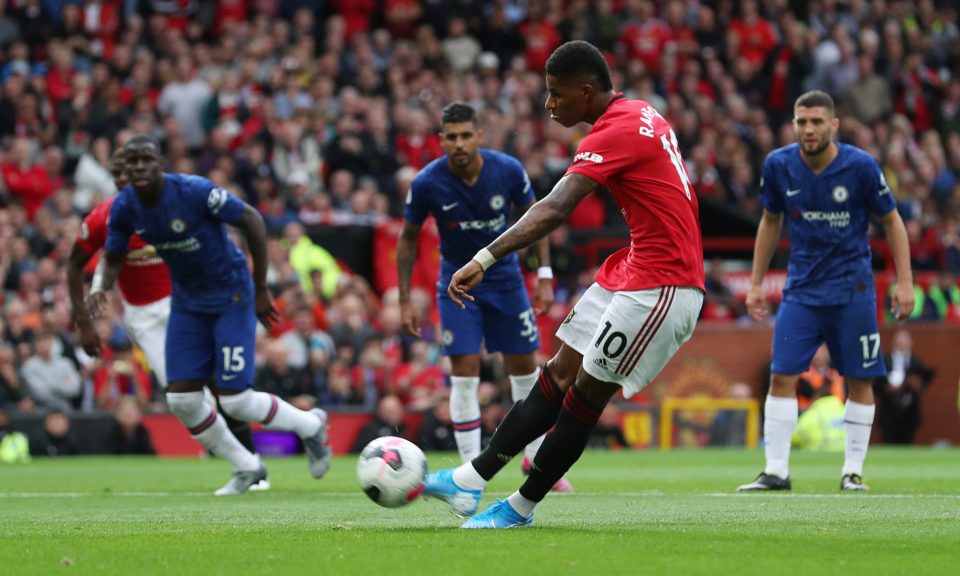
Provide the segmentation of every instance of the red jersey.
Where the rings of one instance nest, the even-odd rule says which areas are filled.
[[[124,300],[130,304],[140,306],[152,303],[170,295],[171,291],[170,277],[167,267],[154,248],[134,233],[130,238],[126,259],[118,275],[117,282]],[[104,246],[107,236],[107,223],[114,197],[100,204],[84,219],[76,241],[77,245],[89,255],[95,254]]]
[[[702,240],[698,215],[698,203],[678,148],[675,134],[666,120],[647,102],[627,99],[621,94],[617,94],[580,144],[573,162],[566,173],[583,175],[609,188],[630,230],[630,245],[607,258],[596,275],[597,284],[610,291],[632,291],[667,286],[694,287],[704,291],[704,270]]]

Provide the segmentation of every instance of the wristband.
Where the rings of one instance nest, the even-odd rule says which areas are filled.
[[[537,270],[537,279],[546,279],[550,280],[554,278],[552,268],[548,266],[540,266]]]
[[[483,248],[476,253],[476,254],[472,259],[480,264],[483,271],[485,271],[498,260],[492,255],[488,249]]]

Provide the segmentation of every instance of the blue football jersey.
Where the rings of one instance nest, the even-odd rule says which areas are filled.
[[[784,300],[810,305],[844,305],[856,298],[876,297],[871,263],[872,259],[867,233],[870,214],[883,216],[895,209],[896,203],[877,163],[869,154],[854,146],[838,143],[839,154],[823,172],[815,174],[803,161],[798,143],[771,152],[765,161],[761,183],[760,201],[767,211],[783,214],[787,233],[791,244]]]
[[[135,233],[153,246],[168,265],[172,283],[172,308],[195,312],[219,312],[242,303],[249,304],[252,298],[252,280],[245,257],[229,237],[224,223],[236,223],[243,214],[245,204],[225,190],[216,186],[205,178],[180,174],[164,174],[164,190],[158,205],[151,208],[143,206],[130,185],[120,191],[111,209],[105,247],[108,252],[125,253],[130,236]]]
[[[431,212],[436,219],[440,235],[441,269],[437,287],[445,291],[453,274],[473,257],[477,251],[489,244],[508,228],[511,205],[524,206],[535,198],[528,176],[518,160],[508,155],[494,151],[481,149],[483,165],[477,182],[472,186],[465,183],[450,170],[446,155],[436,159],[420,171],[411,184],[404,211],[405,220],[420,226]],[[498,261],[485,272],[484,281],[474,290],[483,290],[494,287],[508,287],[522,282],[517,255],[513,253]]]

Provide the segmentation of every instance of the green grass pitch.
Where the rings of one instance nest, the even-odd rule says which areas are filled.
[[[734,487],[753,478],[762,466],[762,453],[735,450],[587,453],[569,474],[577,493],[551,496],[540,506],[532,529],[506,531],[460,531],[460,522],[438,501],[419,501],[399,510],[380,509],[361,493],[355,480],[355,457],[337,458],[328,477],[316,482],[309,477],[304,458],[268,459],[272,491],[218,499],[210,493],[226,481],[230,470],[224,461],[121,458],[37,459],[31,464],[0,466],[0,575],[110,575],[366,575],[437,574],[441,575],[628,574],[800,574],[805,575],[958,574],[960,564],[960,450],[919,448],[901,449],[873,447],[868,458],[865,479],[872,489],[868,494],[840,494],[838,488],[842,454],[795,453],[792,461],[793,494],[735,494]],[[518,463],[512,463],[492,483],[484,504],[510,493],[521,481]],[[453,465],[452,454],[429,454],[431,470]]]

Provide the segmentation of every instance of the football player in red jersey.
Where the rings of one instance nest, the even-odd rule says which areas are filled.
[[[473,301],[469,291],[481,282],[485,270],[497,260],[540,239],[564,222],[582,198],[604,186],[610,190],[630,230],[630,245],[609,257],[556,334],[564,344],[542,370],[538,384],[526,399],[517,403],[502,423],[487,449],[469,464],[428,475],[426,494],[448,501],[457,513],[469,515],[475,510],[486,484],[529,440],[553,427],[537,454],[530,474],[520,490],[464,523],[463,528],[506,528],[530,525],[535,507],[581,455],[605,404],[620,390],[628,398],[645,387],[692,334],[703,302],[704,270],[697,202],[671,126],[648,102],[628,99],[613,90],[608,64],[599,50],[587,42],[573,41],[560,46],[549,58],[546,70],[547,99],[545,106],[552,119],[568,127],[584,122],[593,125],[563,178],[516,223],[453,275],[447,292],[456,302]]]

